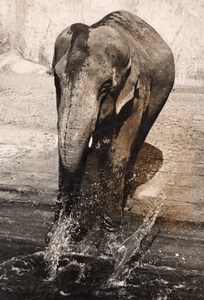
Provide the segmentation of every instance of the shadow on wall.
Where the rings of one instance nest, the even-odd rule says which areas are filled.
[[[161,167],[163,163],[163,155],[162,151],[152,145],[148,144],[149,143],[144,143],[139,153],[135,163],[132,170],[132,174],[130,175],[130,179],[128,183],[127,192],[127,193],[131,199],[132,199],[136,189],[141,185],[146,183],[152,179],[159,170]]]

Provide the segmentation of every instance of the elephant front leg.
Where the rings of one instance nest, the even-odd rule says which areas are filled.
[[[53,222],[48,229],[45,238],[46,243],[50,243],[49,242],[56,228],[61,215],[65,216],[69,215],[73,206],[74,198],[75,186],[73,181],[70,177],[70,176],[66,170],[63,166],[60,159],[59,160],[59,172],[58,187],[58,191],[57,198],[54,209],[54,218]]]
[[[123,189],[124,191],[124,178],[128,157],[127,150],[123,157],[115,157],[118,156],[116,141],[116,138],[108,134],[104,134],[99,136],[96,142],[98,163],[99,182],[97,184],[98,191],[97,192],[97,198],[98,202],[97,205],[99,209],[98,213],[101,217],[102,222],[108,230],[112,230],[116,229],[120,226],[122,217]]]
[[[126,163],[120,164],[122,165],[113,166],[111,160],[107,160],[100,172],[101,176],[101,190],[100,197],[101,201],[100,205],[101,209],[103,222],[106,228],[112,231],[112,230],[116,229],[120,226],[122,218],[122,206],[123,200],[124,180],[124,176],[126,165]]]
[[[113,138],[109,140],[109,145],[102,146],[99,153],[99,163],[101,186],[102,194],[99,196],[102,200],[103,206],[104,218],[106,225],[110,224],[110,227],[117,227],[121,222],[123,213],[124,205],[124,199],[125,177],[126,176],[128,163],[130,159],[132,145],[137,137],[138,129],[140,125],[142,114],[142,108],[140,103],[136,103],[135,107],[133,108],[134,112],[122,125],[118,131],[117,135],[113,136]]]
[[[57,199],[55,207],[55,214],[54,221],[57,222],[61,213],[62,213],[68,216],[70,213],[74,204],[74,202],[77,197],[77,182],[74,178],[64,167],[60,159],[59,160],[59,175],[58,188],[58,192]]]

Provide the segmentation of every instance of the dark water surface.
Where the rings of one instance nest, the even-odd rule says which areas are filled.
[[[189,272],[168,268],[159,268],[149,265],[137,265],[132,263],[126,271],[125,280],[110,280],[114,268],[113,261],[104,259],[95,259],[91,257],[74,257],[70,258],[70,262],[66,268],[58,274],[54,280],[48,280],[48,271],[43,252],[39,252],[32,255],[18,257],[6,262],[1,265],[0,280],[1,288],[0,299],[125,299],[204,299],[203,275],[196,272]]]
[[[10,258],[0,265],[0,299],[4,300],[9,299],[105,299],[145,299],[165,300],[190,299],[204,299],[204,274],[202,257],[203,243],[203,239],[196,238],[194,233],[190,234],[188,229],[182,229],[178,235],[173,236],[171,232],[163,232],[163,226],[156,221],[160,207],[159,203],[153,212],[145,217],[142,221],[135,218],[129,219],[118,237],[113,242],[113,236],[105,243],[111,245],[109,253],[102,254],[91,251],[93,244],[93,237],[89,237],[87,242],[82,242],[72,247],[69,243],[69,237],[63,233],[63,225],[49,246],[41,251],[35,252],[37,245],[33,246],[33,253]],[[18,248],[28,253],[32,251],[32,247],[23,242],[18,241]],[[16,242],[11,240],[7,255],[13,256]],[[158,257],[157,253],[162,254]]]

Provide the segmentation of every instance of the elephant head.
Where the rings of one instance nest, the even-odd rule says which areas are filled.
[[[130,100],[134,98],[136,87],[135,83],[138,82],[139,74],[139,68],[131,56],[130,50],[124,38],[119,32],[112,28],[107,26],[92,27],[82,24],[74,24],[69,28],[65,29],[58,38],[55,45],[55,52],[53,62],[57,100],[58,119],[59,155],[64,168],[73,176],[79,171],[88,150],[91,146],[93,141],[93,134],[99,124],[112,115],[118,115],[125,104]]]

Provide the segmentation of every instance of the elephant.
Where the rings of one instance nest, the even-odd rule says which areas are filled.
[[[131,168],[145,139],[163,107],[173,87],[175,74],[175,68],[173,54],[169,47],[155,30],[138,16],[126,11],[116,11],[107,15],[100,21],[90,26],[80,23],[74,24],[62,31],[56,39],[52,66],[54,74],[58,119],[59,183],[55,212],[54,225],[58,222],[60,215],[68,216],[71,212],[76,211],[82,217],[84,212],[84,221],[80,224],[79,237],[94,225],[87,224],[88,214],[98,215],[105,230],[117,230],[121,223],[128,196],[127,183],[130,178]],[[80,191],[80,187],[84,176],[87,159],[95,150],[97,159],[96,183],[92,182],[88,188],[89,196],[84,198]]]

